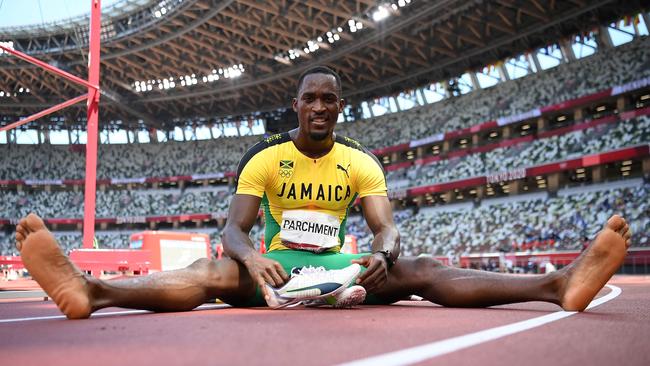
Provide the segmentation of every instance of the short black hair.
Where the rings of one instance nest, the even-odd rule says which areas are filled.
[[[341,79],[338,73],[332,69],[328,67],[318,65],[320,66],[315,66],[308,69],[301,74],[298,81],[297,86],[297,95],[299,94],[303,81],[306,76],[313,74],[322,74],[331,75],[335,77],[337,85],[337,91],[339,94],[339,98],[343,97],[342,96],[342,86]]]

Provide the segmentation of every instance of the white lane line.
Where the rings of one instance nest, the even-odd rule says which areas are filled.
[[[115,316],[151,313],[150,311],[142,310],[128,310],[126,311],[119,311],[96,313],[92,314],[90,318],[96,318],[100,317]],[[24,318],[0,319],[0,323],[12,323],[39,320],[62,319],[66,319],[65,315],[58,315],[54,316],[32,317]],[[225,304],[217,304],[213,305],[202,305],[193,310],[203,310],[216,309],[230,307],[229,305]]]
[[[537,327],[558,320],[565,318],[578,313],[574,311],[561,311],[507,325],[493,328],[469,334],[401,350],[345,363],[338,366],[374,366],[378,365],[387,366],[409,365],[420,362],[439,356],[500,338]],[[612,285],[605,285],[611,289],[610,293],[591,302],[587,309],[591,309],[617,297],[622,292],[620,288]]]

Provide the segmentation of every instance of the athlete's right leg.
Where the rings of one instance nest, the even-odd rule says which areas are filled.
[[[160,272],[145,276],[118,280],[104,281],[85,275],[71,263],[61,250],[55,239],[38,216],[31,214],[21,220],[16,229],[16,245],[21,254],[22,261],[31,275],[54,301],[62,312],[69,318],[86,318],[93,312],[102,308],[114,306],[155,311],[181,311],[193,309],[210,299],[217,298],[232,304],[243,303],[255,295],[255,286],[246,269],[239,263],[229,259],[218,260],[200,259],[184,269]]]
[[[628,225],[622,217],[615,215],[608,220],[603,229],[592,243],[574,262],[558,271],[543,275],[533,275],[529,276],[504,274],[457,268],[446,266],[430,257],[412,258],[400,258],[390,272],[387,284],[373,294],[390,302],[396,301],[412,294],[418,295],[428,300],[445,306],[460,307],[482,307],[528,301],[544,301],[554,303],[566,310],[584,310],[600,290],[622,264],[630,241],[631,232]]]

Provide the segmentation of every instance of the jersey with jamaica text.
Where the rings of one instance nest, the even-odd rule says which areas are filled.
[[[339,251],[344,241],[345,225],[349,209],[358,197],[376,195],[387,196],[387,188],[384,174],[381,165],[374,155],[357,142],[349,138],[337,135],[332,149],[325,155],[316,159],[306,156],[296,148],[288,132],[271,136],[256,144],[244,155],[239,164],[237,175],[237,194],[247,194],[262,197],[262,207],[265,217],[265,237],[267,250],[300,249],[314,252],[331,251]]]

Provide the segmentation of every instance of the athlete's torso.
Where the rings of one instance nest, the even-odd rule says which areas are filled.
[[[272,250],[292,248],[316,251],[323,250],[331,250],[338,251],[344,241],[345,223],[349,208],[359,196],[376,195],[386,195],[386,184],[381,166],[374,156],[354,140],[338,135],[333,147],[326,155],[316,159],[307,157],[296,148],[288,133],[284,133],[272,136],[255,145],[242,158],[238,171],[237,194],[251,194],[262,198],[266,229],[265,234],[267,249]],[[324,248],[311,248],[314,243]]]

